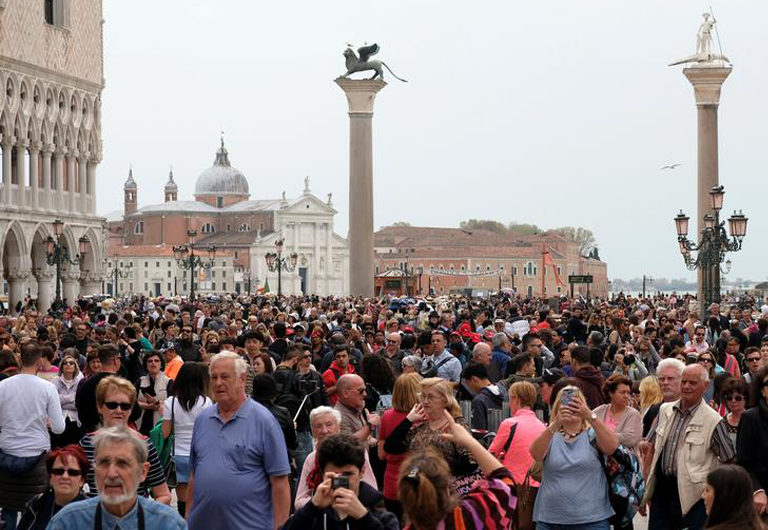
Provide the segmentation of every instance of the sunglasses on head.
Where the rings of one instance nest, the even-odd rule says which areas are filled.
[[[71,477],[78,477],[82,475],[82,471],[78,469],[60,468],[52,468],[50,471],[51,474],[57,476],[62,476],[66,473]]]
[[[118,408],[123,411],[127,411],[131,410],[133,405],[129,403],[125,402],[115,402],[105,402],[104,405],[110,410],[114,410]]]

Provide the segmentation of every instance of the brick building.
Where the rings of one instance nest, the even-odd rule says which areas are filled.
[[[547,232],[533,236],[506,236],[483,230],[468,230],[453,228],[414,227],[389,226],[375,232],[374,243],[376,255],[375,272],[377,276],[389,270],[399,269],[416,278],[417,292],[425,294],[431,291],[440,294],[470,290],[481,291],[495,291],[501,288],[513,288],[522,295],[542,296],[542,279],[546,296],[570,293],[568,276],[592,274],[595,282],[588,287],[591,295],[606,297],[608,293],[607,265],[599,260],[580,256],[578,245],[555,232]],[[586,294],[587,285],[574,285],[574,292]]]

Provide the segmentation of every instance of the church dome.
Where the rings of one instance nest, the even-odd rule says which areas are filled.
[[[237,169],[231,166],[225,146],[222,138],[220,149],[217,151],[214,165],[201,173],[196,182],[195,191],[195,196],[206,195],[249,195],[249,185],[244,175]]]

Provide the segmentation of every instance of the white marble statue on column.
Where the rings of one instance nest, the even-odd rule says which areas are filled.
[[[713,53],[713,45],[712,32],[715,28],[716,21],[713,15],[709,13],[703,13],[703,20],[699,28],[696,37],[696,52],[694,55],[681,59],[670,64],[669,66],[690,63],[698,63],[697,66],[722,66],[729,62],[728,58],[721,54]]]

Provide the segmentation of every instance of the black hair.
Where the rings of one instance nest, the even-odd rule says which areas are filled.
[[[142,364],[145,372],[148,372],[147,364],[148,360],[152,357],[159,357],[161,365],[161,370],[165,370],[165,362],[164,355],[160,351],[156,350],[149,350],[144,354]]]
[[[719,465],[709,473],[706,480],[714,492],[714,499],[707,523],[707,527],[752,529],[757,530],[763,528],[754,506],[752,481],[748,473],[738,465]]]
[[[413,334],[409,333],[405,333],[401,335],[401,349],[410,350],[414,346],[416,342],[416,338]]]
[[[274,333],[276,338],[285,338],[286,334],[286,326],[284,322],[275,322],[273,327]]]
[[[368,355],[363,357],[361,365],[362,375],[366,381],[380,393],[386,393],[393,389],[395,378],[394,371],[392,365],[388,359],[381,355]]]
[[[758,371],[752,379],[750,397],[750,407],[758,406],[759,402],[762,397],[761,391],[763,386],[763,382],[768,378],[768,363]]]
[[[429,330],[421,333],[418,338],[417,344],[420,348],[427,345],[431,345],[431,340],[432,332],[433,331]],[[402,342],[401,345],[402,347]]]
[[[589,349],[585,346],[576,346],[571,353],[572,360],[576,361],[581,365],[586,365],[591,364],[591,353]]]
[[[25,343],[21,348],[21,363],[23,367],[31,367],[41,358],[43,353],[40,348],[38,344],[33,342]]]
[[[533,357],[527,353],[521,353],[516,355],[509,361],[512,374],[515,374],[521,369],[528,364],[533,361]]]
[[[102,364],[107,364],[111,363],[114,359],[119,358],[120,354],[119,350],[117,346],[111,343],[107,343],[99,346],[98,349],[98,356]]]
[[[472,362],[467,365],[464,369],[462,375],[462,379],[468,380],[474,377],[481,379],[488,379],[489,377],[488,372],[486,366],[480,363]]]
[[[203,363],[195,362],[185,362],[180,368],[172,386],[172,393],[178,400],[182,407],[186,411],[190,411],[197,402],[200,396],[207,396],[209,392],[209,384],[210,378],[208,369]]]
[[[599,368],[602,364],[604,357],[603,352],[600,348],[594,347],[589,348],[590,358],[590,363],[594,366]]]
[[[361,442],[355,438],[348,434],[337,434],[326,437],[317,448],[316,461],[319,469],[322,473],[328,463],[332,464],[339,468],[348,465],[353,465],[361,470],[365,461],[365,451]]]

